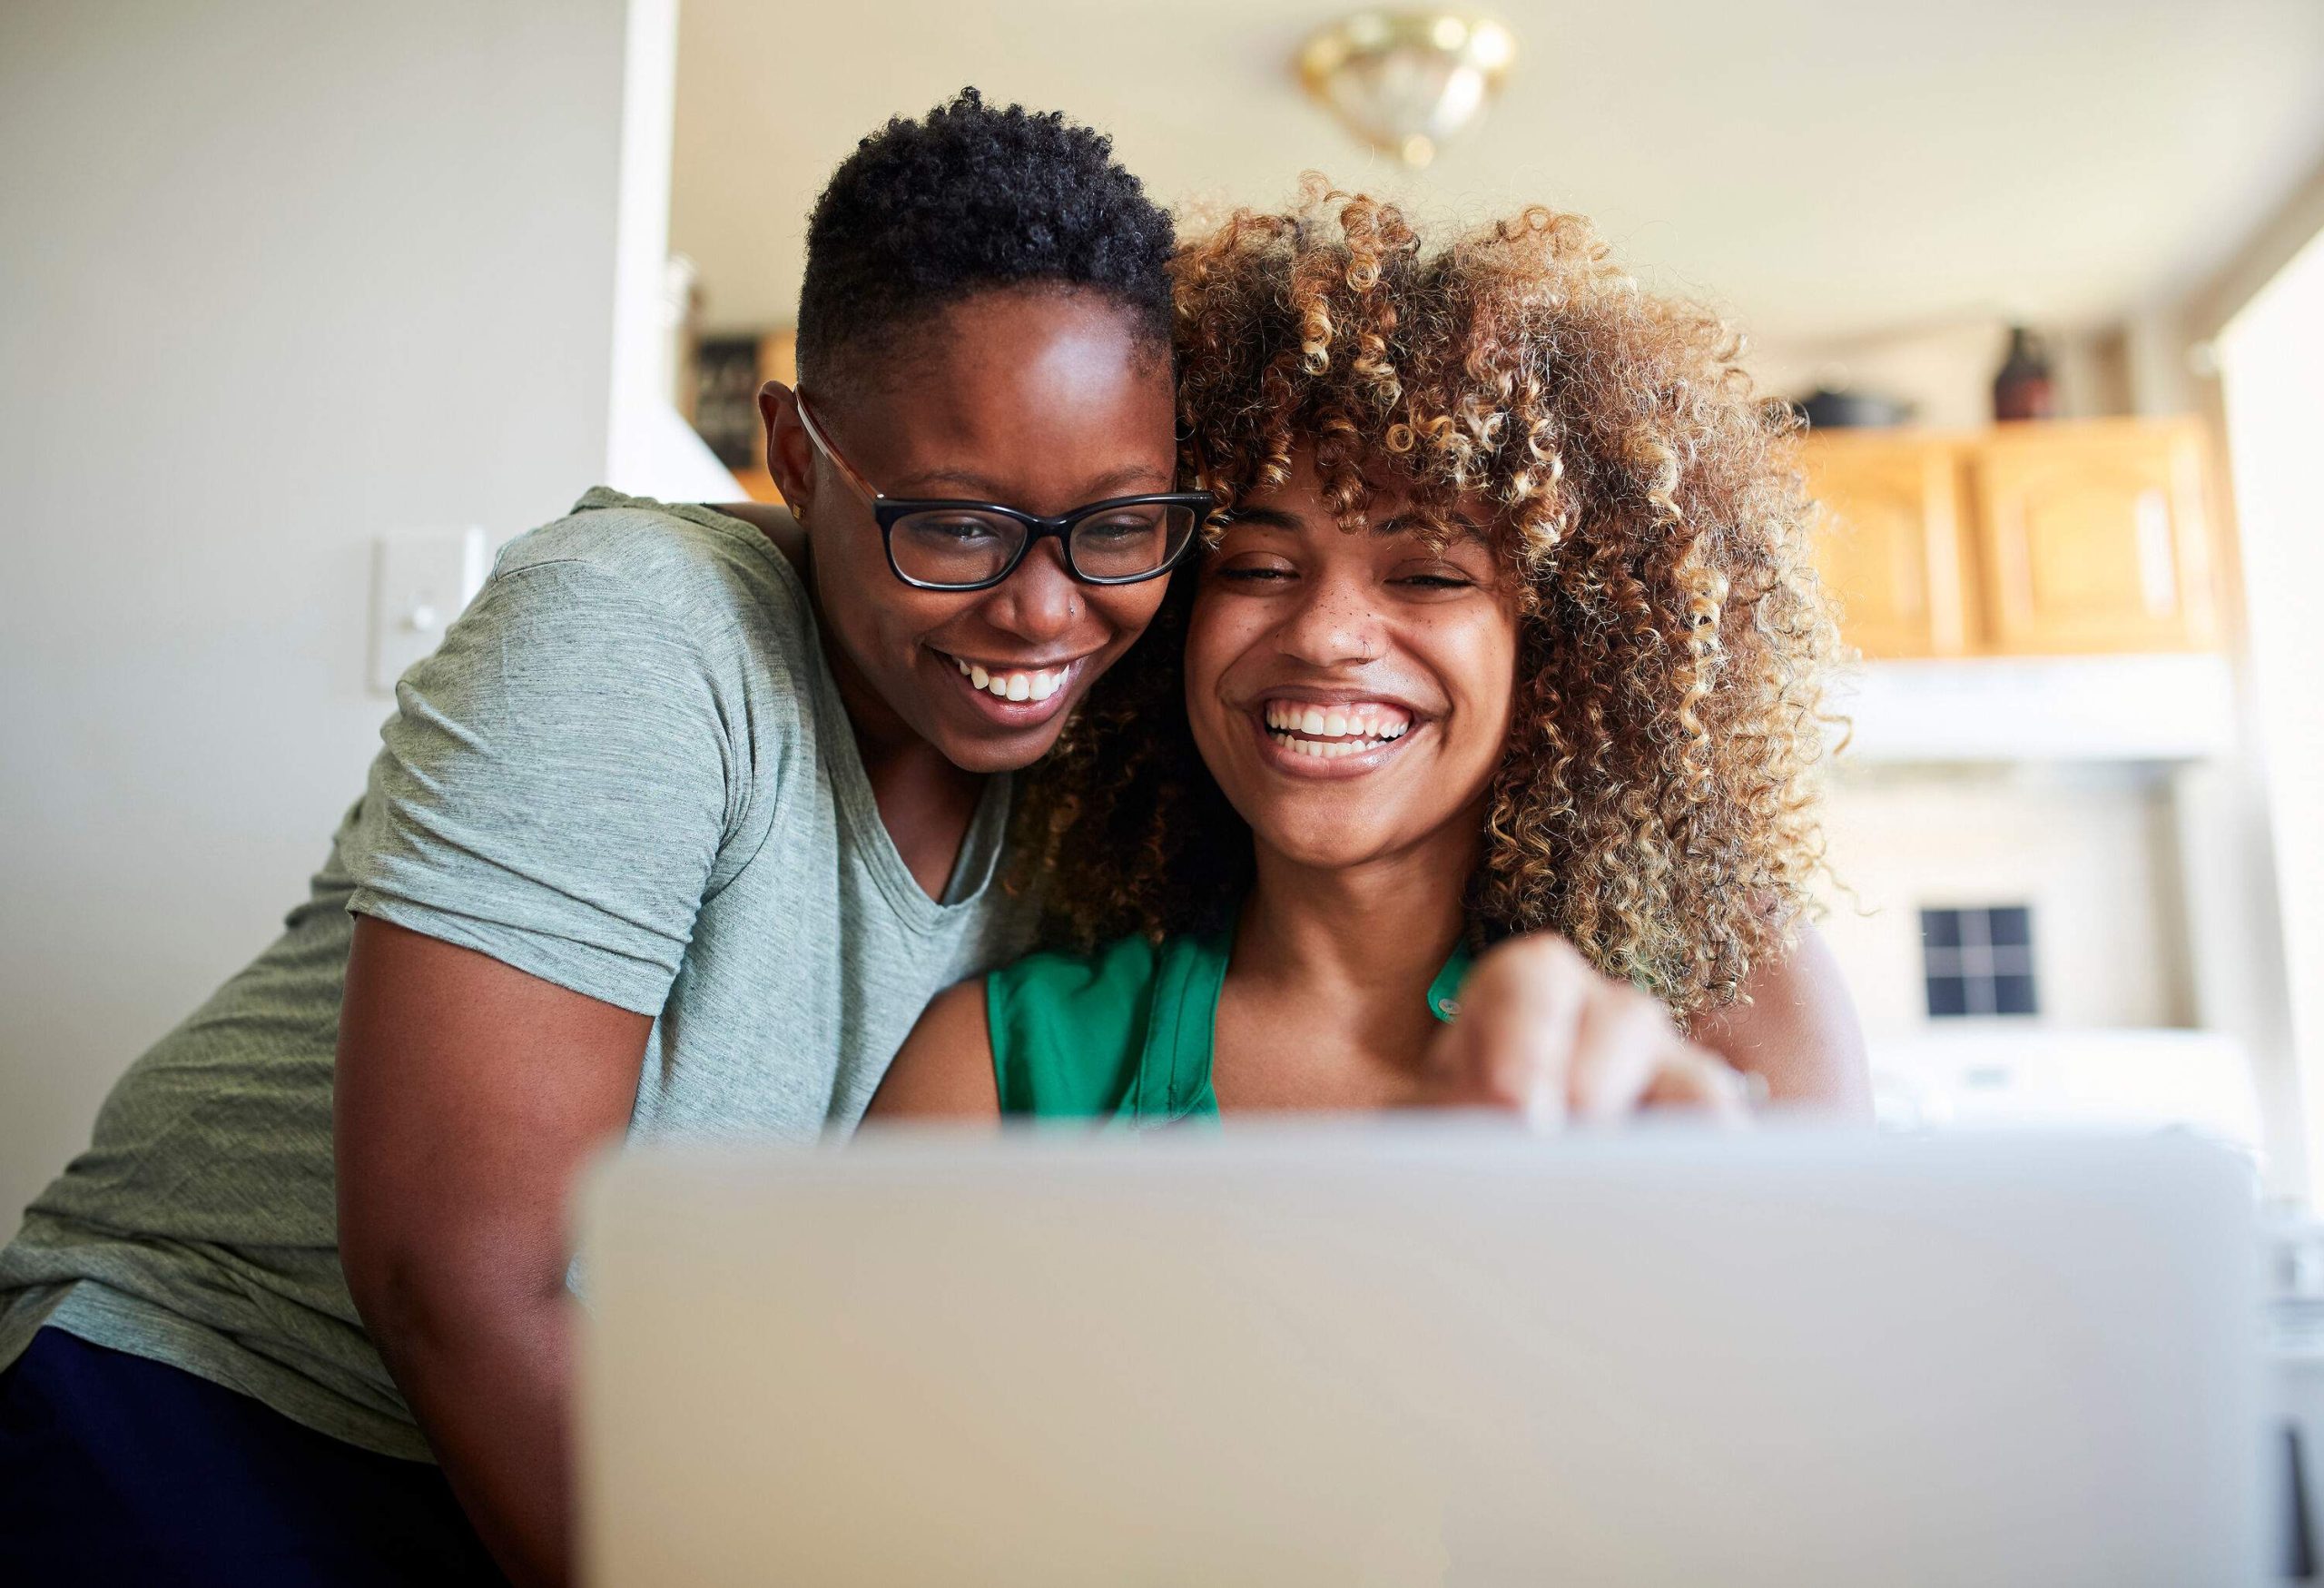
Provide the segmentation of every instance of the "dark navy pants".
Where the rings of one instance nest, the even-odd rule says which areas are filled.
[[[91,1345],[56,1329],[44,1329],[0,1379],[0,1581],[54,1588],[166,1583],[190,1588],[504,1584],[436,1466],[369,1453],[298,1425],[255,1401],[167,1366]]]

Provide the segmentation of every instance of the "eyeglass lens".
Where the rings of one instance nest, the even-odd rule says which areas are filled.
[[[913,581],[937,586],[973,586],[994,579],[1016,559],[1029,530],[1022,523],[1004,516],[965,509],[939,509],[905,515],[893,522],[889,543],[898,571]],[[1164,567],[1186,544],[1195,529],[1197,515],[1187,508],[1165,504],[1130,504],[1078,521],[1068,537],[1067,554],[1072,568],[1085,577],[1102,580],[1136,578]]]

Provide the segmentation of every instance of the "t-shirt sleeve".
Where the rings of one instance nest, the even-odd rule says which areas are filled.
[[[343,858],[355,882],[350,910],[481,952],[556,984],[638,1013],[659,1014],[675,976],[731,818],[730,754],[717,683],[695,642],[650,591],[585,561],[547,561],[499,572],[450,628],[437,653],[405,674]]]

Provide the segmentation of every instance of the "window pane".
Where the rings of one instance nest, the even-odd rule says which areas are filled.
[[[2034,981],[2031,975],[2000,975],[1994,979],[1995,1012],[2004,1015],[2025,1016],[2037,1013]]]

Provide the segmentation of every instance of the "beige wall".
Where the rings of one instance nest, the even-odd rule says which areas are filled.
[[[2171,1026],[2190,1023],[2167,784],[2137,767],[1861,768],[1841,775],[1831,791],[1827,820],[1832,866],[1847,891],[1827,891],[1828,914],[1820,926],[1840,963],[1874,1041],[1926,1029],[1917,913],[1920,908],[2025,902],[2034,908],[2041,1024],[2062,1027]]]
[[[0,537],[0,1228],[81,1142],[104,1089],[134,1056],[271,937],[359,784],[388,704],[364,688],[369,543],[383,532],[478,522],[498,538],[558,513],[606,467],[625,0],[411,0],[370,7],[231,0],[200,5],[10,0],[0,26],[0,477],[9,506]]]

